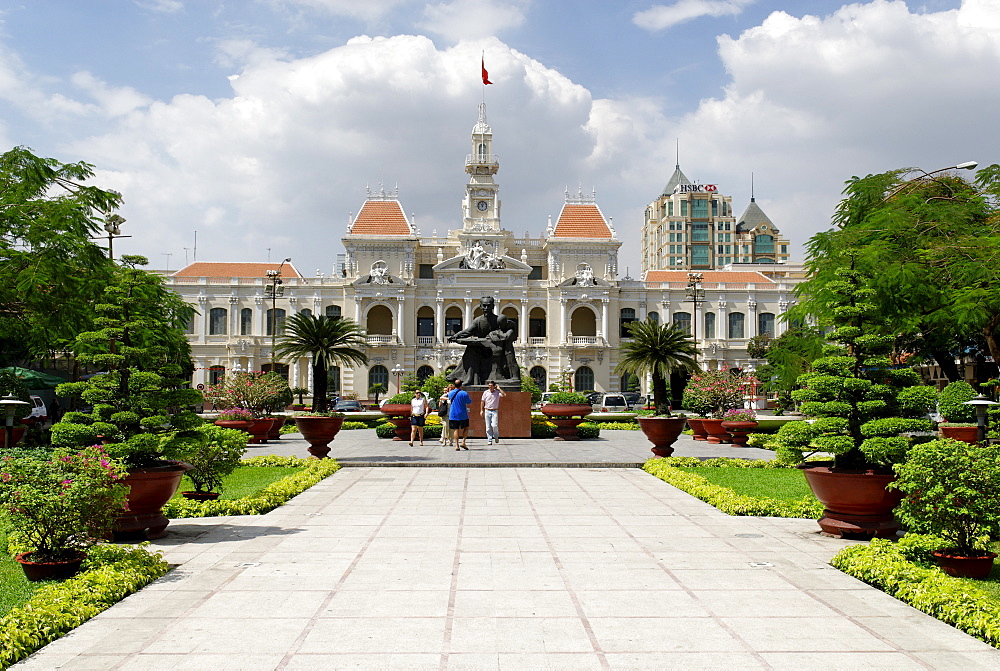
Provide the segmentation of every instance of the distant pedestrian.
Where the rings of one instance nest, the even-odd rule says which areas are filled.
[[[411,413],[410,418],[411,428],[411,432],[409,444],[412,448],[414,444],[414,438],[419,434],[419,442],[422,447],[424,444],[424,430],[427,408],[427,401],[421,390],[416,390],[411,401]]]
[[[495,381],[489,380],[487,389],[482,393],[482,410],[485,421],[486,431],[487,445],[491,445],[499,442],[498,431],[498,417],[501,398],[505,396],[505,392],[499,388]]]
[[[463,449],[468,450],[467,443],[467,435],[469,424],[468,407],[471,403],[471,397],[462,388],[463,383],[461,379],[456,379],[454,383],[456,388],[450,392],[448,397],[449,407],[449,427],[452,431],[456,451]]]
[[[453,445],[452,436],[449,424],[449,394],[455,387],[450,382],[438,400],[438,408],[437,412],[442,424],[442,428],[441,437],[438,441],[443,445]]]

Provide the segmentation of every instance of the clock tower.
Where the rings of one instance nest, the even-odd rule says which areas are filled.
[[[472,151],[466,159],[465,171],[469,176],[463,208],[463,228],[467,230],[474,229],[479,231],[500,230],[500,203],[497,185],[494,181],[494,175],[499,171],[499,159],[492,151],[492,131],[487,122],[486,115],[485,102],[479,104],[479,118],[472,131]]]

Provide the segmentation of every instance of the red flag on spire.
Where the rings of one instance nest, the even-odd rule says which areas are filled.
[[[484,85],[488,85],[493,83],[489,79],[489,75],[485,67],[484,58],[483,56],[482,67],[482,80]]]

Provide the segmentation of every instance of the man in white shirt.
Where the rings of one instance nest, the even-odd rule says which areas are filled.
[[[489,380],[487,389],[482,393],[482,408],[485,421],[487,442],[488,445],[499,442],[498,431],[498,416],[500,399],[505,396],[505,392],[498,387],[495,381]]]

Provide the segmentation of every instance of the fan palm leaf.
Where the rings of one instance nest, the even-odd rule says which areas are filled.
[[[672,371],[678,370],[695,371],[699,368],[696,360],[697,348],[692,337],[687,331],[672,324],[662,324],[648,319],[644,321],[635,321],[628,324],[631,340],[623,343],[620,348],[621,357],[615,369],[616,374],[627,373],[638,375],[648,374],[652,377],[654,402],[658,414],[668,409],[667,382]]]

